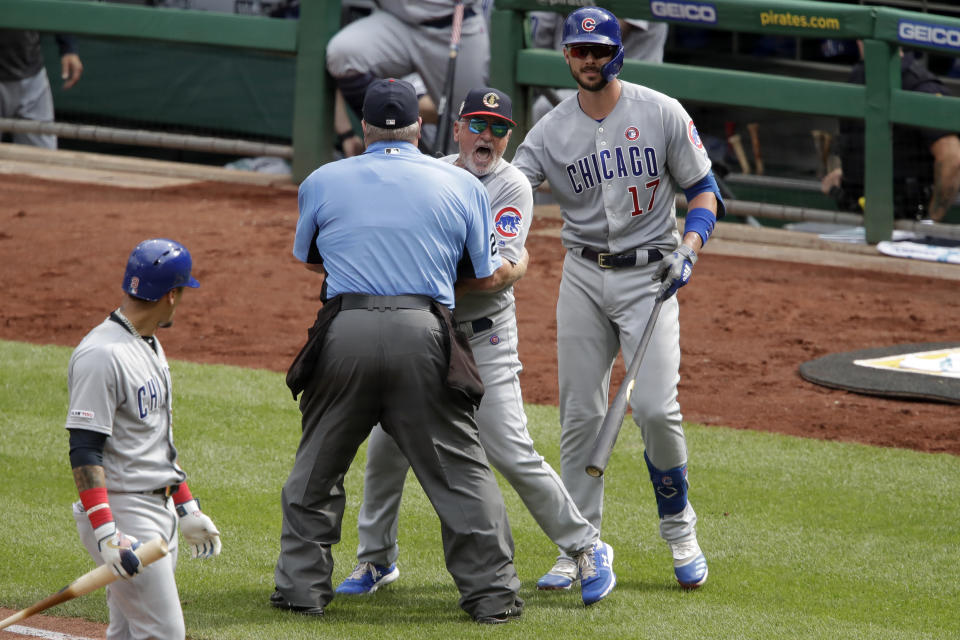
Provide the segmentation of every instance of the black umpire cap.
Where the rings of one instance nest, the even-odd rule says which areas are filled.
[[[369,124],[384,129],[398,129],[417,122],[419,115],[419,107],[417,94],[413,86],[408,82],[392,78],[374,80],[367,88],[362,108],[364,121]]]

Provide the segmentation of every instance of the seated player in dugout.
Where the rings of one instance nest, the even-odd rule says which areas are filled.
[[[894,125],[893,130],[894,172],[894,218],[939,221],[944,219],[960,187],[960,138],[953,132],[943,130]],[[864,126],[863,120],[840,120],[840,150],[841,167],[833,170],[822,179],[821,190],[835,199],[839,209],[860,212],[864,211],[865,157]],[[938,95],[950,95],[944,84],[911,54],[901,52],[901,89],[911,91],[916,91]],[[848,82],[864,84],[863,42],[857,40],[861,60],[852,68]]]

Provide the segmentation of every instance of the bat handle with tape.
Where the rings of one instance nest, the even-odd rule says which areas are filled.
[[[608,463],[624,419],[641,361],[652,336],[653,330],[663,303],[665,299],[657,298],[650,315],[634,356],[616,396],[606,413],[588,458],[585,470],[588,475],[598,478],[602,476]]]
[[[0,621],[0,629],[6,628],[35,614],[72,599],[86,594],[114,582],[119,577],[106,565],[101,565],[81,576],[59,591],[36,603]],[[168,551],[167,543],[160,537],[141,545],[134,553],[138,556],[143,567],[147,566],[167,555]]]

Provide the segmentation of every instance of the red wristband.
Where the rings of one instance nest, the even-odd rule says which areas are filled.
[[[186,482],[184,482],[179,485],[177,491],[172,494],[175,505],[179,505],[194,499]]]
[[[79,492],[81,502],[93,528],[96,529],[102,525],[113,521],[112,513],[108,502],[107,491],[106,487],[96,487],[85,490]]]

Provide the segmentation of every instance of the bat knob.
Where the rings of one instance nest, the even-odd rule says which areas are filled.
[[[592,465],[588,465],[585,470],[587,474],[593,477],[598,478],[602,476],[604,472],[604,470],[598,467]]]

